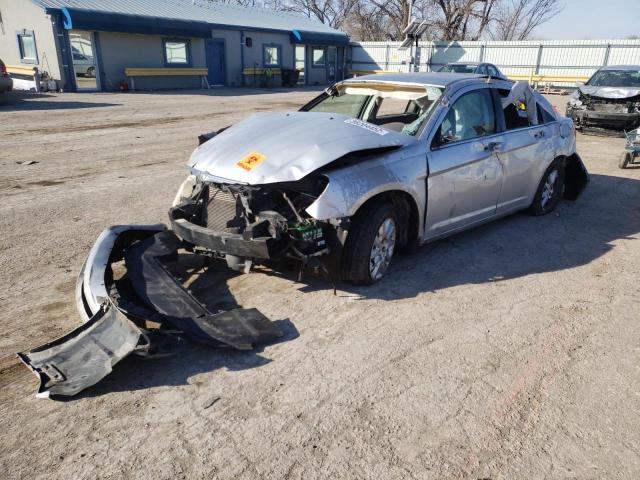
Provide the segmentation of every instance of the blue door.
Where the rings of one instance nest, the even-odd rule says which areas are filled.
[[[225,68],[224,45],[224,41],[211,39],[207,39],[206,42],[206,59],[208,71],[208,81],[210,85],[225,85]]]

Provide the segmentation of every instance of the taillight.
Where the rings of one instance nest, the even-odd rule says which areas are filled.
[[[7,71],[6,67],[4,63],[0,63],[0,75],[6,76],[7,75]]]

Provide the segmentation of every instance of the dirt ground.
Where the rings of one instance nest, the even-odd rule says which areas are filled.
[[[579,136],[578,148],[592,176],[590,186],[576,202],[562,202],[555,214],[535,218],[519,214],[419,249],[415,255],[396,258],[388,275],[376,286],[356,288],[340,283],[336,297],[324,280],[268,271],[226,277],[226,287],[240,306],[258,308],[286,331],[284,341],[247,353],[181,344],[174,355],[154,359],[126,358],[102,383],[65,402],[35,399],[36,379],[15,357],[15,352],[37,346],[74,328],[80,322],[74,306],[74,282],[83,260],[100,231],[111,224],[164,222],[176,189],[186,174],[185,164],[198,134],[232,124],[256,110],[293,109],[318,93],[312,90],[294,91],[220,90],[213,92],[110,94],[13,95],[0,102],[0,469],[3,478],[186,478],[283,479],[346,478],[587,479],[640,478],[640,169],[617,169],[623,139]],[[551,101],[561,107],[568,97],[551,96]]]

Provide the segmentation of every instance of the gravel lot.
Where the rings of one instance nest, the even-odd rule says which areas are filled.
[[[618,170],[617,162],[624,143],[622,139],[579,136],[578,147],[593,179],[577,202],[562,202],[556,214],[535,218],[519,214],[422,248],[416,255],[398,257],[384,281],[366,289],[339,284],[336,297],[321,279],[307,278],[299,284],[294,273],[265,271],[217,279],[242,307],[257,307],[286,331],[285,341],[248,353],[210,349],[188,344],[179,346],[175,355],[154,359],[126,358],[106,380],[67,402],[35,399],[36,379],[13,355],[63,334],[79,324],[73,300],[74,283],[84,257],[102,229],[112,224],[165,222],[167,210],[186,171],[184,165],[200,133],[229,125],[257,110],[294,109],[318,92],[244,90],[177,93],[14,95],[0,99],[0,420],[0,470],[3,478],[374,478],[563,479],[640,478],[640,169]],[[552,103],[562,106],[567,97],[551,96]]]

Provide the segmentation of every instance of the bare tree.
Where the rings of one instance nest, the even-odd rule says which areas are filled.
[[[499,0],[432,0],[437,8],[435,25],[439,30],[439,39],[444,40],[476,40],[481,37],[489,25],[492,19],[492,12],[495,5]]]
[[[562,5],[560,0],[502,0],[498,6],[495,18],[495,23],[492,35],[493,39],[504,40],[523,40],[529,37],[535,28],[549,20],[556,15],[562,10]]]
[[[458,40],[477,40],[487,37],[504,40],[521,40],[530,36],[534,29],[559,13],[562,9],[561,0],[413,0],[413,16],[410,11],[411,0],[198,0],[213,2],[238,4],[246,6],[260,6],[273,9],[300,13],[346,32],[355,40],[401,40],[403,36],[402,32],[412,17],[426,20],[430,24],[424,39],[451,41]]]

